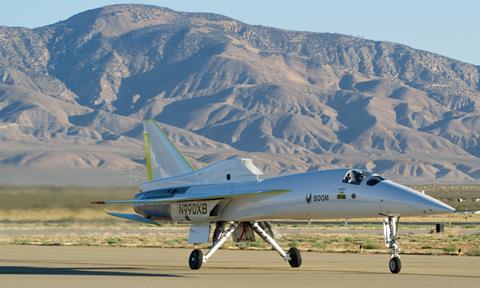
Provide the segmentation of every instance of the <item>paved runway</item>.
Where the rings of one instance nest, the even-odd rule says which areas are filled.
[[[303,266],[298,269],[292,269],[273,251],[234,251],[220,250],[199,271],[192,271],[188,269],[187,261],[190,250],[179,249],[134,248],[35,246],[7,246],[0,246],[0,287],[50,287],[136,287],[307,287],[397,287],[477,287],[480,282],[480,257],[440,256],[402,256],[403,271],[397,275],[390,274],[387,265],[388,255],[303,253]]]

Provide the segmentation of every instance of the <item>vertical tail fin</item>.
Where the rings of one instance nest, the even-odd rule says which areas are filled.
[[[147,175],[148,181],[188,173],[194,171],[193,167],[191,165],[173,143],[169,139],[161,127],[153,120],[147,120],[143,122],[144,132],[144,138],[146,155]]]

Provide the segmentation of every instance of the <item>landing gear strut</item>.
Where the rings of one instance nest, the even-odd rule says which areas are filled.
[[[263,230],[257,222],[253,222],[252,227],[257,234],[263,239],[267,242],[272,245],[272,246],[280,255],[284,260],[288,261],[291,267],[296,268],[301,266],[302,262],[302,260],[300,252],[298,249],[293,247],[288,250],[288,252],[285,252],[273,238],[264,230]]]
[[[193,250],[190,255],[189,262],[189,267],[193,270],[198,270],[202,265],[202,263],[207,262],[210,257],[217,251],[234,231],[237,227],[239,223],[235,222],[231,224],[228,230],[220,233],[215,241],[213,245],[209,250],[206,255],[203,256],[203,253],[198,249]]]
[[[392,273],[395,274],[399,273],[401,269],[401,261],[399,255],[399,247],[397,243],[397,229],[399,218],[398,216],[386,216],[383,223],[384,227],[384,236],[385,244],[390,250],[390,254],[391,254],[389,262],[389,268]]]
[[[189,266],[192,270],[196,270],[200,269],[203,263],[207,262],[210,257],[216,252],[231,235],[235,230],[239,224],[238,222],[234,222],[225,232],[222,228],[215,229],[213,244],[205,256],[202,251],[198,249],[193,250],[190,255],[189,260]],[[251,225],[254,231],[263,239],[267,242],[271,244],[273,248],[277,251],[284,260],[289,262],[290,266],[296,268],[301,266],[302,262],[300,251],[296,248],[292,247],[286,252],[282,249],[276,241],[256,222],[252,222]]]

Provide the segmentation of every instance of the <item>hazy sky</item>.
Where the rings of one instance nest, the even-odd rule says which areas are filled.
[[[175,10],[191,12],[211,12],[225,15],[250,24],[257,24],[295,30],[302,30],[320,32],[333,32],[361,36],[368,39],[392,41],[440,54],[474,64],[480,65],[480,1],[470,0],[403,0],[399,1],[387,0],[334,0],[330,1],[310,0],[271,0],[167,0],[147,1],[71,0],[9,0],[2,3],[0,11],[0,25],[34,27],[50,24],[67,18],[78,12],[110,4],[127,3],[143,3],[167,7]]]

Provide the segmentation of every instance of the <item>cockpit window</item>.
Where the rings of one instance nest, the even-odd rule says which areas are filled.
[[[360,185],[365,178],[367,177],[367,173],[359,170],[356,170],[352,169],[347,172],[343,180],[343,183],[353,184],[358,185]]]
[[[375,175],[371,177],[367,180],[366,184],[369,186],[374,186],[380,182],[386,179],[378,175]]]

